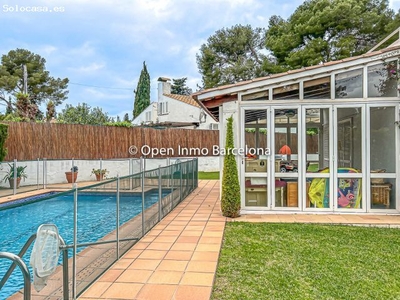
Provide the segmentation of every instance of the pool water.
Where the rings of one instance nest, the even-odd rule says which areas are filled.
[[[21,249],[31,235],[35,233],[40,224],[55,224],[58,228],[60,234],[67,244],[72,244],[73,238],[73,194],[62,194],[50,199],[35,202],[15,207],[0,210],[0,251],[18,254]],[[103,193],[85,193],[81,192],[78,197],[78,243],[85,243],[97,241],[112,231],[116,229],[116,197],[115,193],[111,194]],[[141,194],[128,193],[128,194],[120,193],[120,225],[126,222],[141,213],[142,207]],[[17,267],[7,282],[0,291],[0,299],[5,299],[24,287],[22,274]],[[150,192],[145,193],[145,209],[158,202],[158,191]],[[9,260],[5,259],[0,259],[0,281],[11,264]],[[25,263],[29,265],[31,246],[24,258]],[[163,197],[169,192],[163,191]],[[83,250],[83,247],[77,250]]]

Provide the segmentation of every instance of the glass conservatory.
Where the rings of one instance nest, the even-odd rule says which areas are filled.
[[[397,213],[400,209],[400,187],[398,179],[400,174],[400,128],[399,65],[400,45],[356,57],[270,76],[199,92],[194,97],[220,121],[220,147],[225,147],[226,119],[233,115],[234,123],[235,146],[246,150],[237,159],[241,188],[241,205],[243,213],[274,211],[313,212],[374,212]],[[262,154],[256,149],[269,149]]]

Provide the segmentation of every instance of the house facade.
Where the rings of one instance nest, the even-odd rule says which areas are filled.
[[[205,129],[218,130],[218,122],[190,96],[186,95],[171,94],[171,86],[170,79],[162,77],[158,78],[158,101],[152,103],[138,116],[133,121],[134,125],[160,126],[199,129]]]
[[[241,186],[241,201],[242,213],[293,212],[366,213],[400,213],[400,153],[400,129],[399,64],[400,46],[395,44],[387,48],[359,56],[300,69],[206,90],[194,94],[194,98],[220,122],[220,148],[224,148],[227,118],[233,117],[236,155]]]

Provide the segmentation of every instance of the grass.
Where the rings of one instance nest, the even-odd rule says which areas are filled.
[[[268,299],[358,299],[400,299],[400,286],[397,281],[400,276],[400,229],[300,224],[278,224],[231,222],[226,225],[224,240],[211,299],[223,300]]]
[[[219,172],[198,172],[198,178],[201,180],[218,180],[220,176]]]

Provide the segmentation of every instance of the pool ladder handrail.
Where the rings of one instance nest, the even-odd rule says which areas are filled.
[[[28,268],[22,258],[36,238],[36,233],[30,237],[21,249],[18,255],[12,253],[6,252],[0,252],[0,258],[6,258],[12,260],[13,262],[5,274],[0,282],[0,290],[5,284],[11,275],[14,270],[16,266],[19,266],[23,274],[24,280],[24,300],[31,300],[31,290],[30,273]],[[63,299],[68,300],[69,293],[68,286],[68,250],[65,246],[65,242],[60,235],[59,237],[60,243],[60,249],[63,253]]]

